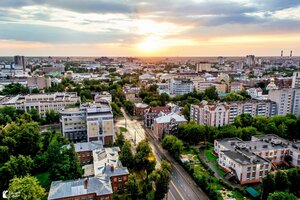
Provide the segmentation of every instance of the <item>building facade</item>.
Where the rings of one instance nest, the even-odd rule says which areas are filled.
[[[217,126],[215,127],[222,126],[228,124],[233,123],[236,117],[242,114],[249,114],[253,116],[264,116],[268,117],[272,116],[276,114],[276,104],[271,101],[264,101],[253,100],[249,101],[220,102],[209,103],[203,100],[199,105],[192,104],[190,110],[190,121],[194,121],[198,124],[206,125],[211,126]]]
[[[155,119],[161,115],[165,114],[169,114],[171,112],[171,108],[170,106],[166,106],[164,107],[150,107],[150,108],[146,110],[144,117],[144,126],[148,128],[151,128],[154,121],[154,119]]]
[[[295,72],[293,73],[292,82],[292,88],[294,88],[299,89],[300,87],[300,72],[298,71],[299,72]]]
[[[290,113],[299,116],[300,114],[300,89],[286,88],[284,89],[274,90],[270,90],[268,96],[268,98],[276,103],[278,111],[277,112],[278,115],[285,115]]]
[[[23,95],[9,96],[5,96],[0,99],[0,107],[5,106],[12,106],[18,109],[22,109],[23,110],[28,111],[32,109],[36,109],[39,113],[41,115],[45,115],[46,112],[52,110],[59,112],[59,111],[68,106],[74,105],[79,102],[80,102],[80,97],[78,97],[76,92],[72,93],[60,93],[38,94]]]
[[[114,141],[114,127],[113,114],[110,106],[108,102],[102,102],[95,104],[89,104],[83,105],[79,108],[73,108],[65,109],[60,111],[60,115],[61,131],[64,137],[65,137],[72,141],[81,141],[81,142],[85,141],[89,142],[94,141],[102,141],[104,145],[108,145]]]
[[[262,181],[262,178],[268,174],[272,168],[277,170],[277,166],[281,164],[286,162],[288,156],[291,160],[289,164],[295,167],[300,166],[300,142],[292,142],[281,138],[276,135],[272,134],[267,135],[258,135],[252,136],[251,141],[244,141],[238,138],[230,138],[218,140],[214,140],[214,151],[218,157],[218,163],[221,168],[225,171],[229,173],[234,177],[242,184],[253,183]]]
[[[194,85],[192,81],[188,79],[171,79],[169,83],[169,87],[170,95],[176,96],[177,95],[182,95],[193,92],[194,88]]]

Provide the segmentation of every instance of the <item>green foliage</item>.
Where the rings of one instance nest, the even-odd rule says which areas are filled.
[[[152,154],[152,150],[147,140],[142,140],[142,141],[138,143],[136,150],[135,157],[134,155],[135,164],[135,168],[138,170],[146,170],[147,174],[149,174],[154,170],[156,163],[156,161],[154,155]]]
[[[1,95],[11,95],[24,94],[28,94],[30,93],[29,88],[24,86],[19,83],[12,83],[8,85],[5,85],[4,89],[2,90]]]
[[[240,101],[244,100],[244,97],[238,94],[234,93],[230,93],[228,94],[221,100],[226,102],[235,101]]]
[[[124,103],[124,106],[127,111],[130,115],[133,115],[134,105],[131,101],[126,100]]]
[[[276,192],[277,191],[286,191],[295,195],[299,195],[300,188],[299,184],[300,178],[300,169],[298,166],[297,168],[293,168],[286,171],[279,170],[275,172],[268,174],[263,180],[263,194],[262,199],[269,199],[268,196],[272,193]],[[280,196],[283,194],[278,194],[273,197],[276,199]]]
[[[114,117],[122,116],[122,114],[121,110],[116,103],[112,102],[110,103]]]
[[[20,155],[16,157],[14,156],[10,156],[10,158],[0,169],[0,175],[1,179],[0,184],[0,192],[4,191],[8,187],[10,179],[11,180],[14,176],[19,177],[24,176],[30,173],[33,168],[34,163],[30,156],[26,156]]]
[[[170,135],[166,135],[168,136],[165,136],[161,144],[162,144],[162,147],[166,149],[171,153],[175,156],[173,157],[179,158],[179,156],[181,152],[183,149],[183,142],[175,137],[176,136]]]
[[[295,195],[287,193],[288,192],[275,192],[271,194],[270,195],[267,200],[296,200],[298,199]]]
[[[137,199],[137,198],[139,194],[139,186],[137,181],[137,177],[135,173],[133,173],[128,176],[128,180],[126,184],[128,190],[131,195],[131,197],[133,200]]]
[[[43,198],[45,194],[45,189],[40,186],[36,178],[29,176],[24,176],[26,177],[18,178],[16,177],[12,179],[8,189],[8,193],[7,196],[8,200],[39,200]]]
[[[48,164],[51,166],[49,170],[50,174],[51,180],[67,180],[76,179],[81,177],[83,173],[77,153],[75,151],[74,145],[72,144],[68,147],[63,147],[58,143],[54,143],[49,146],[48,153]]]
[[[121,149],[121,154],[120,152],[119,158],[123,165],[124,166],[130,168],[132,168],[134,165],[134,158],[133,153],[131,147],[131,145],[129,141],[125,141]]]
[[[213,87],[206,88],[204,94],[205,92],[206,97],[210,100],[218,100],[218,94],[215,86],[211,86]]]

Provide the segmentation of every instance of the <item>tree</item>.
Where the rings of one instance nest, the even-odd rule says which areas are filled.
[[[59,123],[59,117],[60,119],[59,113],[54,110],[49,110],[47,111],[46,111],[45,115],[46,121],[48,124],[57,123]]]
[[[58,143],[54,143],[53,145],[52,143],[50,148],[49,146],[48,157],[49,161],[47,162],[51,163],[49,170],[50,174],[51,180],[65,180],[76,179],[81,177],[83,173],[77,153],[75,151],[74,144],[68,145],[70,146],[66,146],[60,147],[62,146]]]
[[[169,185],[171,178],[170,174],[171,172],[171,166],[168,162],[164,161],[162,161],[162,164],[160,169],[155,170],[151,176],[152,177],[154,177],[155,187],[156,191],[155,192],[155,199],[156,199],[160,200],[164,198],[169,189]]]
[[[30,114],[32,118],[35,122],[39,122],[40,121],[40,117],[39,113],[37,109],[30,109],[28,113]]]
[[[30,156],[26,156],[20,155],[18,157],[12,156],[11,155],[10,160],[5,163],[0,169],[0,175],[1,179],[0,184],[0,193],[1,195],[3,191],[6,190],[9,184],[9,180],[11,180],[14,176],[19,177],[24,176],[30,173],[32,169],[34,164],[33,161]]]
[[[26,175],[28,176],[26,176],[22,178],[18,178],[16,177],[12,179],[10,184],[9,185],[8,192],[7,196],[8,200],[39,200],[43,198],[45,194],[45,189],[40,186],[38,181],[36,178]]]
[[[290,169],[287,173],[288,179],[290,183],[290,185],[289,190],[290,192],[295,194],[300,191],[300,184],[299,186],[300,180],[300,168],[292,168],[294,169]]]
[[[122,147],[123,146],[125,142],[125,138],[123,133],[121,132],[118,133],[117,131],[116,134],[115,145],[120,147],[121,149]]]
[[[240,115],[234,119],[234,124],[238,127],[244,127],[251,126],[253,122],[253,117],[249,114],[242,114]]]
[[[271,174],[267,174],[267,175],[263,180],[262,184],[263,190],[262,198],[263,200],[267,199],[267,198],[270,192],[271,194],[275,189],[275,183],[274,176]]]
[[[120,152],[119,158],[123,165],[124,166],[129,167],[129,168],[133,167],[134,161],[134,157],[132,152],[131,145],[129,141],[125,141],[121,149],[121,154]]]
[[[128,180],[126,184],[127,187],[129,192],[130,193],[133,200],[137,199],[139,192],[139,185],[138,187],[137,177],[135,173],[133,173],[129,175]]]
[[[218,94],[215,86],[211,86],[213,87],[206,88],[204,94],[205,92],[206,97],[210,100],[218,100]]]
[[[120,109],[116,103],[112,102],[110,103],[114,117],[121,116],[122,116],[122,113]]]
[[[172,135],[169,135],[165,136],[162,142],[163,149],[164,148],[168,150],[168,151],[176,157],[179,157],[180,154],[183,149],[183,142],[174,136]]]
[[[126,100],[124,103],[124,106],[127,111],[130,115],[133,115],[134,105],[131,101]]]
[[[294,195],[286,192],[275,192],[271,194],[270,194],[267,200],[295,200],[299,199]]]
[[[288,189],[289,183],[288,178],[286,173],[280,170],[276,172],[275,179],[275,189],[279,190],[283,190],[281,191]]]
[[[5,86],[1,93],[3,94],[1,95],[10,95],[25,94],[29,94],[30,92],[29,88],[24,86],[19,83],[12,83],[10,84]]]

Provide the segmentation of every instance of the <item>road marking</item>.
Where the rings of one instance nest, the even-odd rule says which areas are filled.
[[[177,200],[176,199],[170,190],[169,191],[169,192],[173,198],[173,199]],[[168,198],[169,200],[169,197]]]
[[[183,197],[175,185],[171,179],[171,183],[174,187],[177,192],[181,198],[183,200],[185,199]]]

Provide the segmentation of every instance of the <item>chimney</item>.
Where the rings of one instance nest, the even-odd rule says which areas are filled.
[[[290,52],[290,57],[292,57],[292,49]]]
[[[283,50],[281,50],[281,58],[283,55]]]
[[[87,189],[89,179],[87,178],[85,178],[84,181],[84,189]]]
[[[111,166],[111,170],[113,173],[114,169],[114,166],[112,164]]]

